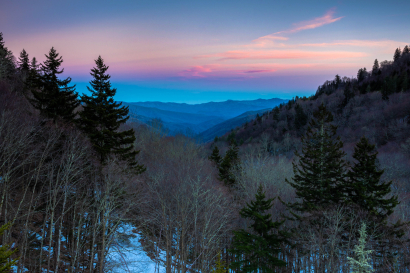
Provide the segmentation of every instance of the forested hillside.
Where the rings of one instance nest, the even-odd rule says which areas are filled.
[[[338,77],[320,86],[316,94],[308,98],[296,98],[246,123],[209,145],[203,145],[185,135],[167,136],[161,123],[153,123],[151,127],[129,121],[129,109],[114,100],[116,89],[111,86],[108,66],[100,55],[90,69],[89,95],[79,94],[63,70],[63,59],[53,46],[46,55],[46,61],[40,64],[23,49],[17,59],[8,49],[0,33],[0,223],[2,227],[0,262],[6,272],[130,272],[129,264],[137,264],[141,261],[128,261],[124,252],[130,244],[130,237],[138,235],[144,254],[149,256],[157,269],[164,268],[166,273],[179,272],[366,272],[408,272],[410,267],[409,239],[410,115],[409,79],[410,55],[407,47],[402,51],[396,50],[394,62],[375,63],[371,73],[361,68],[356,79]]]

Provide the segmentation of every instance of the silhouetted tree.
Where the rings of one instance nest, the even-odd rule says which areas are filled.
[[[379,64],[377,59],[375,59],[374,64],[372,70],[372,76],[377,76],[379,74],[380,70]]]
[[[83,104],[83,111],[80,112],[80,117],[79,121],[80,127],[89,137],[94,148],[99,155],[100,160],[103,164],[111,154],[118,155],[122,160],[127,161],[128,165],[136,170],[137,174],[146,170],[142,165],[137,165],[136,156],[139,152],[134,149],[135,135],[133,129],[123,131],[119,131],[120,125],[125,123],[128,119],[128,107],[124,106],[120,107],[122,103],[115,102],[113,98],[116,93],[116,89],[111,87],[110,79],[110,75],[105,73],[109,67],[105,65],[103,60],[100,55],[95,62],[97,66],[90,70],[93,78],[90,82],[91,88],[87,87],[91,94],[90,96],[84,94],[80,97]]]
[[[347,164],[344,159],[345,154],[342,150],[343,144],[339,137],[335,137],[337,127],[331,124],[333,120],[333,116],[322,103],[317,111],[314,112],[314,118],[309,122],[309,126],[306,133],[302,138],[302,153],[294,152],[299,159],[297,164],[293,162],[294,175],[292,183],[287,180],[285,181],[295,188],[297,197],[302,202],[296,202],[289,205],[293,210],[301,212],[309,212],[331,204],[337,204],[343,201],[344,197],[343,189],[345,182]]]
[[[75,108],[79,106],[80,102],[77,98],[78,95],[75,91],[75,85],[71,86],[67,86],[71,83],[71,78],[69,77],[64,80],[57,79],[57,75],[63,73],[64,69],[60,69],[61,64],[63,61],[62,56],[58,57],[59,55],[53,47],[50,50],[49,55],[45,55],[47,59],[41,66],[41,75],[38,76],[35,82],[35,88],[32,88],[33,98],[31,102],[35,108],[40,110],[40,113],[44,116],[55,120],[58,118],[68,121],[72,121],[77,113],[74,113]]]
[[[225,185],[230,187],[234,185],[236,181],[235,179],[234,172],[236,170],[238,170],[239,166],[239,157],[238,155],[239,149],[236,143],[237,142],[231,142],[231,144],[228,149],[219,166],[219,179],[224,182]]]
[[[222,160],[222,157],[220,155],[219,149],[215,144],[214,150],[213,148],[212,154],[208,157],[209,159],[210,160],[216,164],[216,166],[219,166]]]
[[[400,59],[401,55],[401,50],[400,48],[396,48],[393,58],[394,62],[396,62]]]
[[[9,79],[15,72],[15,61],[14,57],[12,53],[5,45],[3,38],[3,35],[0,31],[0,79],[5,78]]]
[[[392,182],[381,182],[380,179],[385,170],[379,170],[377,163],[377,152],[374,145],[370,144],[367,138],[362,137],[355,147],[353,157],[356,161],[351,169],[348,173],[349,181],[350,185],[348,195],[348,199],[359,206],[366,211],[385,220],[387,216],[391,214],[398,203],[397,196],[387,197],[391,191],[390,185],[391,187]]]
[[[245,206],[240,212],[241,216],[253,221],[248,230],[244,230],[234,231],[235,234],[230,251],[234,256],[234,262],[230,263],[230,268],[242,272],[275,272],[275,267],[281,267],[287,264],[278,258],[278,253],[280,253],[282,243],[288,243],[289,233],[278,230],[283,223],[278,221],[273,222],[270,214],[266,213],[272,206],[273,198],[267,199],[260,184],[255,196],[255,200]]]

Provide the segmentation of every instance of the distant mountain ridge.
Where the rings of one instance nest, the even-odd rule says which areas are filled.
[[[129,107],[131,121],[144,123],[149,125],[152,120],[156,119],[160,119],[165,127],[168,129],[171,135],[178,133],[184,133],[188,131],[197,134],[207,131],[206,135],[200,135],[207,141],[212,139],[216,136],[215,134],[221,135],[233,128],[240,125],[238,122],[240,121],[247,122],[244,113],[253,117],[262,110],[271,109],[281,103],[288,101],[272,97],[272,99],[264,99],[237,101],[231,100],[220,102],[211,102],[199,104],[193,104],[166,102],[123,102],[124,105]],[[216,127],[223,122],[225,126]]]
[[[212,102],[197,104],[176,103],[170,102],[129,102],[128,105],[134,105],[146,107],[156,108],[162,110],[185,113],[196,114],[211,115],[221,117],[225,119],[229,119],[237,116],[249,111],[254,111],[268,108],[272,108],[282,103],[288,101],[286,100],[275,98],[271,99],[243,100],[229,100],[221,102]]]

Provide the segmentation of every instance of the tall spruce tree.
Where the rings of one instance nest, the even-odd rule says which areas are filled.
[[[68,121],[72,121],[76,115],[74,111],[79,105],[78,95],[75,91],[75,85],[69,86],[71,79],[70,77],[63,80],[58,79],[57,75],[63,73],[64,69],[59,70],[63,60],[61,56],[59,58],[59,53],[52,47],[49,52],[49,55],[45,55],[47,59],[41,66],[41,75],[35,80],[35,88],[32,88],[33,99],[31,99],[31,102],[36,109],[39,109],[41,114],[45,117],[55,120],[59,118]]]
[[[400,59],[401,55],[401,50],[400,48],[396,48],[393,58],[394,62],[396,62]]]
[[[230,253],[234,255],[234,262],[230,263],[230,268],[239,272],[261,272],[266,273],[275,272],[275,267],[281,267],[286,266],[286,263],[278,258],[278,255],[281,251],[281,243],[288,243],[289,233],[279,230],[284,221],[272,221],[271,215],[265,212],[271,208],[273,199],[266,199],[265,193],[260,185],[255,196],[255,200],[247,203],[245,207],[241,209],[240,213],[241,217],[251,220],[252,222],[248,230],[244,230],[234,231],[234,236]]]
[[[110,79],[110,75],[105,73],[109,67],[105,65],[103,60],[100,55],[95,62],[97,66],[90,70],[93,78],[90,82],[91,88],[87,87],[91,94],[91,96],[84,94],[80,97],[83,104],[83,111],[80,112],[79,126],[89,136],[90,140],[99,156],[101,163],[104,164],[110,155],[117,155],[138,173],[145,171],[145,168],[137,163],[136,156],[139,152],[134,149],[135,134],[133,129],[123,131],[119,131],[120,125],[125,123],[129,118],[128,114],[129,112],[128,107],[122,106],[121,108],[122,103],[115,102],[113,97],[116,93],[116,89],[111,87]]]
[[[0,79],[4,78],[9,79],[15,72],[15,67],[16,69],[15,63],[15,59],[12,53],[5,45],[3,38],[3,34],[4,33],[0,32]]]
[[[335,137],[337,127],[331,124],[333,120],[333,116],[322,103],[317,111],[313,114],[314,118],[309,122],[309,126],[306,133],[302,138],[302,153],[295,153],[299,160],[297,164],[293,163],[294,176],[292,182],[287,180],[285,181],[295,188],[297,197],[301,201],[289,205],[291,209],[300,212],[310,212],[326,206],[330,204],[337,204],[343,202],[344,197],[343,188],[345,184],[346,170],[347,164],[344,158],[345,154],[342,150],[343,144],[339,137]]]
[[[29,76],[30,68],[30,62],[29,57],[26,51],[23,49],[20,53],[20,55],[18,63],[18,69],[20,72],[22,81],[25,82]]]
[[[372,76],[376,76],[380,74],[379,73],[380,69],[379,64],[377,59],[375,59],[374,64],[372,68]]]
[[[236,143],[236,141],[232,141],[228,149],[223,158],[220,162],[219,167],[219,179],[224,182],[226,186],[232,187],[235,183],[236,182],[234,172],[239,169],[239,155],[238,157],[239,150],[238,146]]]
[[[351,202],[356,204],[361,208],[376,216],[380,217],[384,220],[387,216],[391,214],[398,203],[397,195],[386,198],[391,191],[390,185],[391,187],[392,182],[381,182],[380,179],[385,170],[379,170],[377,163],[377,152],[374,145],[370,144],[367,138],[362,137],[355,147],[353,157],[356,161],[348,173],[349,181],[350,185],[348,194],[348,198]]]
[[[213,148],[212,154],[207,158],[216,164],[217,167],[218,165],[218,168],[222,160],[222,157],[220,156],[220,152],[218,147],[215,144],[214,150]]]

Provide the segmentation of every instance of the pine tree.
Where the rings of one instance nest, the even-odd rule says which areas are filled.
[[[216,164],[216,166],[219,166],[222,160],[222,156],[221,158],[219,151],[219,149],[215,144],[215,146],[212,152],[211,156],[210,156],[207,158]]]
[[[223,273],[227,272],[228,268],[225,263],[222,259],[222,255],[220,250],[217,255],[217,259],[215,263],[215,268],[211,270],[211,273]]]
[[[24,81],[25,83],[29,75],[30,68],[30,64],[29,57],[26,51],[23,49],[20,54],[20,55],[18,63],[18,69],[20,72],[23,83]]]
[[[293,163],[293,167],[294,173],[293,182],[285,181],[296,189],[296,195],[301,201],[289,205],[291,209],[300,212],[310,212],[328,205],[342,203],[344,198],[343,189],[345,185],[345,181],[347,162],[343,159],[345,154],[342,150],[343,144],[339,137],[335,137],[337,127],[331,124],[333,120],[333,116],[322,103],[317,111],[314,112],[314,118],[309,122],[309,126],[306,133],[302,138],[302,154],[295,153],[299,159],[298,164]]]
[[[374,271],[371,264],[370,263],[371,258],[368,256],[374,251],[370,250],[365,250],[367,234],[366,233],[366,225],[363,221],[361,228],[359,232],[360,236],[359,240],[359,244],[354,247],[354,251],[357,259],[350,257],[347,258],[349,263],[351,267],[352,273],[369,273],[374,272]]]
[[[372,70],[372,76],[377,76],[379,73],[380,69],[379,64],[377,59],[375,59],[374,64]]]
[[[273,107],[272,113],[273,111],[273,120],[274,120],[278,121],[279,119],[280,110],[278,106],[277,105],[274,109]]]
[[[0,32],[0,79],[5,78],[10,78],[15,72],[15,59],[12,53],[5,45],[2,32]]]
[[[404,56],[410,53],[410,49],[408,45],[406,45],[403,50],[402,55],[403,56]]]
[[[84,94],[80,97],[83,104],[83,110],[80,114],[79,124],[81,129],[89,136],[90,140],[99,156],[101,163],[105,163],[108,157],[113,154],[118,156],[123,160],[127,162],[129,166],[135,169],[138,174],[146,170],[142,165],[138,165],[135,157],[139,152],[134,149],[135,134],[133,129],[123,131],[119,131],[120,125],[125,123],[128,119],[128,107],[124,106],[120,107],[122,103],[115,102],[113,98],[116,93],[116,89],[111,87],[110,79],[110,75],[105,73],[109,67],[105,65],[103,60],[100,55],[95,62],[97,66],[90,70],[93,78],[90,82],[91,88],[87,87],[91,94],[90,96]]]
[[[79,106],[80,102],[77,98],[78,95],[75,91],[75,86],[68,86],[71,81],[70,77],[64,80],[57,79],[57,75],[63,73],[64,69],[59,70],[60,66],[63,61],[62,57],[58,57],[59,55],[53,47],[50,50],[49,55],[45,55],[47,59],[41,66],[41,75],[36,79],[35,87],[31,90],[34,98],[30,101],[36,109],[39,109],[41,114],[46,117],[54,120],[61,118],[67,121],[72,121],[77,113],[74,113],[75,108]]]
[[[225,154],[224,158],[221,161],[219,165],[219,179],[224,182],[225,185],[230,187],[234,185],[236,181],[235,178],[234,172],[238,170],[239,168],[239,159],[238,152],[239,154],[239,149],[235,141],[233,141],[230,145],[228,150]]]
[[[393,58],[394,62],[396,62],[400,59],[401,55],[401,50],[400,48],[396,48]]]
[[[23,49],[20,54],[18,65],[19,65],[18,69],[21,71],[24,71],[28,73],[28,72],[30,68],[30,64],[29,57],[26,51]]]
[[[13,250],[10,250],[10,246],[6,244],[3,244],[0,248],[0,273],[5,273],[10,271],[13,265],[17,264],[17,259],[11,260],[10,259],[11,256],[17,252],[17,249]],[[0,236],[7,230],[8,230],[12,224],[8,223],[0,227]]]
[[[336,90],[340,85],[341,83],[341,77],[337,74],[335,77],[334,81],[335,87]]]
[[[235,257],[235,261],[230,264],[230,268],[242,272],[262,272],[266,273],[275,272],[274,267],[279,267],[286,266],[286,263],[278,258],[281,248],[281,243],[288,243],[289,233],[279,230],[284,221],[277,221],[273,222],[270,214],[266,213],[272,206],[273,199],[266,199],[265,193],[260,185],[255,196],[255,200],[247,203],[245,207],[241,209],[240,213],[241,217],[251,220],[252,222],[248,230],[244,230],[234,231],[234,236],[231,249],[229,250]]]
[[[375,145],[370,144],[367,138],[362,137],[356,145],[353,157],[356,161],[348,174],[350,185],[348,195],[349,200],[365,210],[378,217],[381,219],[385,220],[387,216],[391,214],[398,203],[397,195],[389,198],[385,198],[391,191],[390,187],[393,182],[381,182],[380,180],[384,170],[379,170],[377,166],[377,156],[378,152],[375,149]]]
[[[297,130],[298,130],[304,126],[306,125],[308,118],[303,109],[299,104],[296,104],[295,107],[295,113],[296,111],[295,118],[295,126]]]

